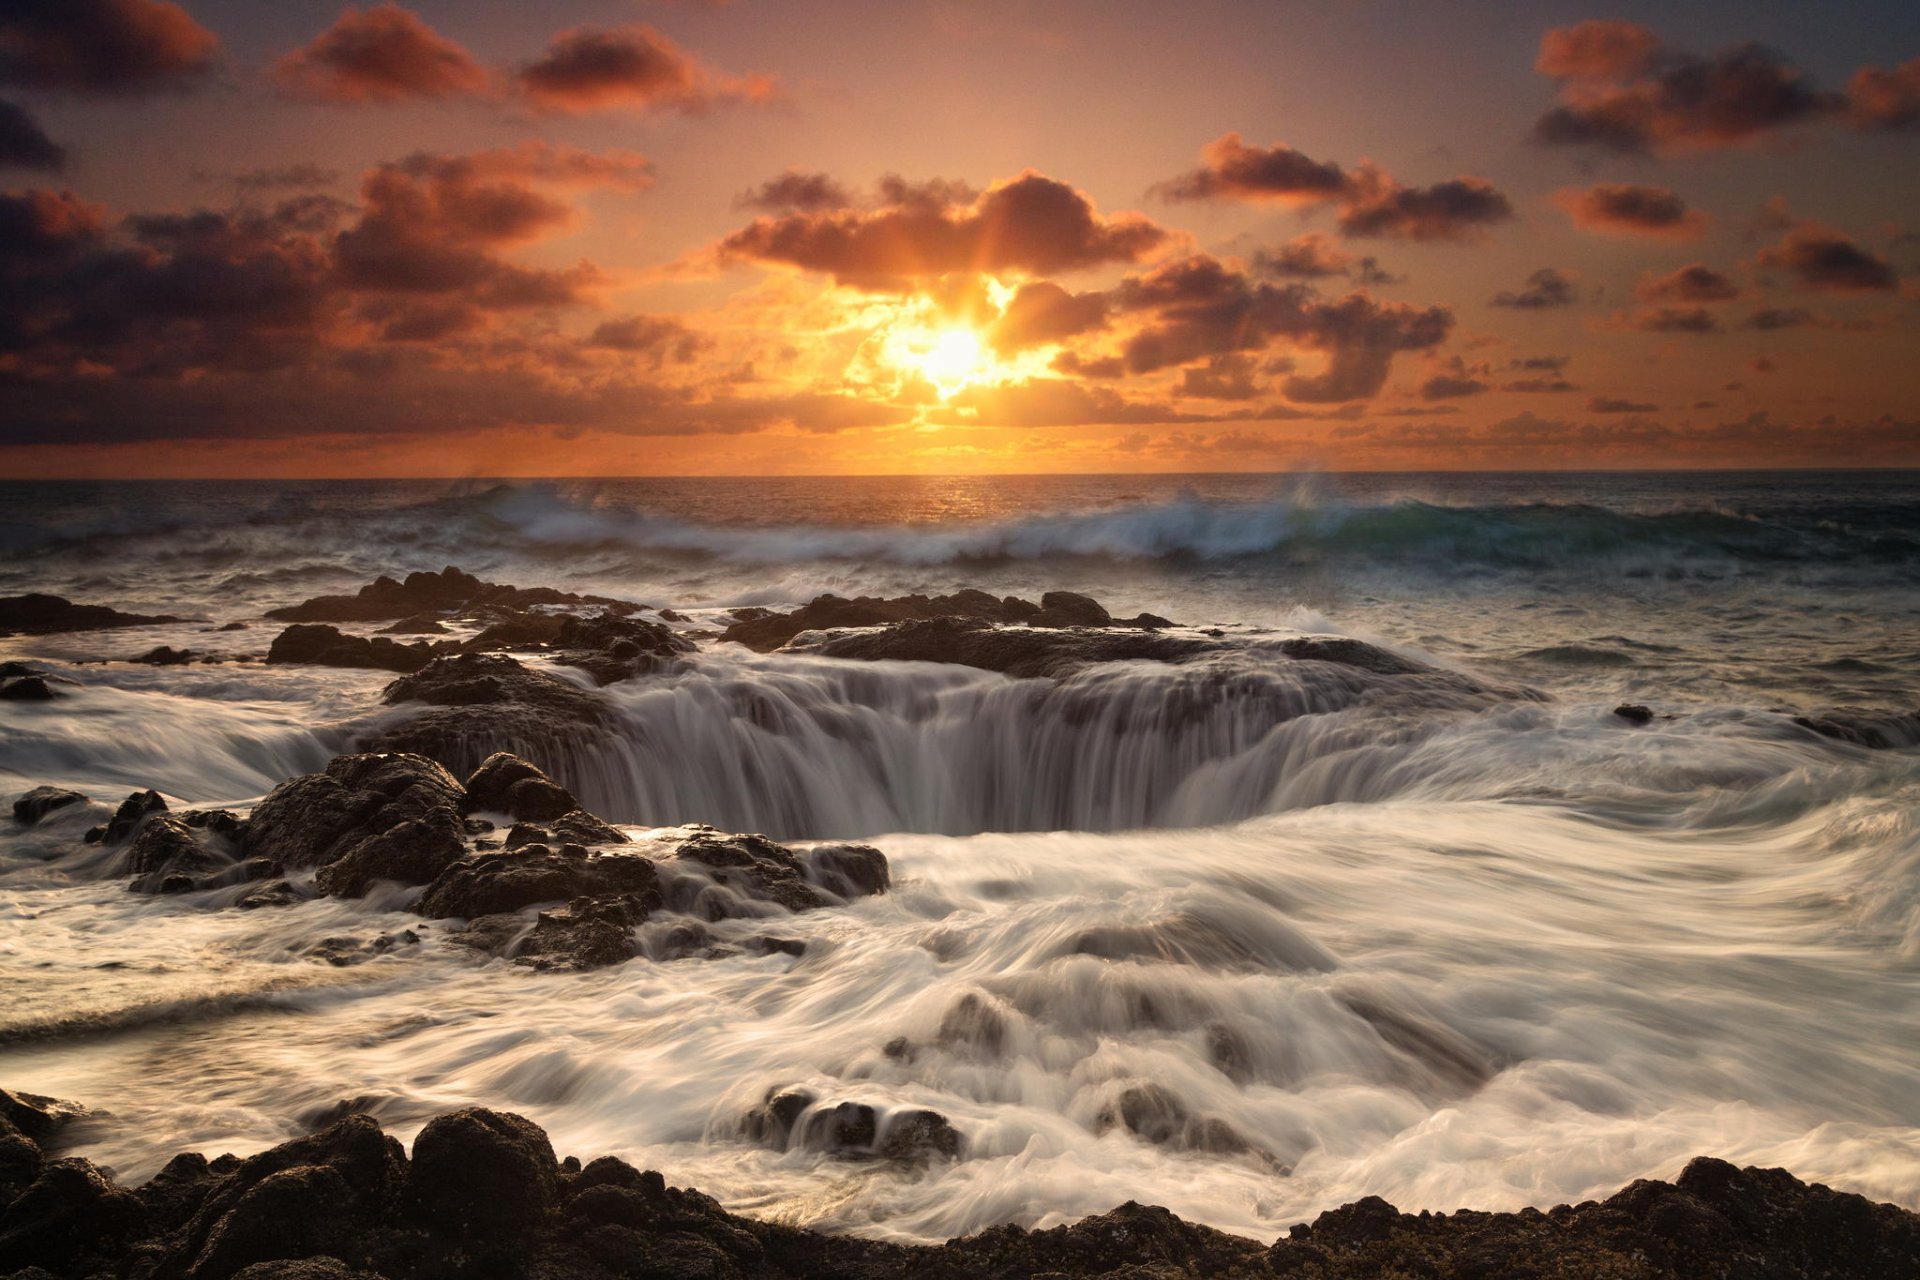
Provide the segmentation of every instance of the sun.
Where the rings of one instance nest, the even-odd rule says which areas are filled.
[[[884,357],[892,367],[921,375],[944,401],[972,385],[997,380],[999,373],[998,363],[992,350],[976,330],[962,325],[927,326],[917,325],[896,326],[886,337]]]

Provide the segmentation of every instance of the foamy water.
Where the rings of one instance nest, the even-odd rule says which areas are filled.
[[[1920,750],[1867,750],[1816,736],[1790,718],[1832,703],[1912,706],[1919,618],[1910,484],[1866,510],[1854,488],[1805,480],[1771,493],[1530,492],[1225,494],[1043,492],[1012,512],[971,486],[854,523],[828,487],[772,527],[721,490],[654,507],[541,488],[456,495],[242,493],[226,508],[108,519],[70,495],[17,525],[0,586],[231,620],[384,572],[457,563],[501,580],[591,589],[691,609],[697,627],[728,605],[799,600],[814,590],[1089,589],[1115,608],[1225,626],[1233,651],[1190,666],[1119,665],[1045,683],[956,668],[707,649],[674,676],[611,687],[617,734],[544,764],[633,833],[694,820],[791,839],[860,836],[887,852],[892,892],[780,923],[807,954],[635,963],[584,975],[542,975],[457,948],[405,910],[408,893],[251,912],[218,909],[233,890],[154,900],[125,892],[111,852],[78,841],[104,807],[0,831],[0,1084],[78,1099],[112,1114],[81,1129],[82,1150],[138,1181],[180,1149],[255,1151],[350,1099],[405,1136],[435,1112],[474,1102],[521,1111],[548,1128],[562,1154],[618,1154],[750,1213],[900,1239],[938,1239],[1004,1221],[1059,1223],[1134,1198],[1261,1237],[1366,1193],[1412,1209],[1505,1208],[1586,1198],[1712,1153],[1920,1208]],[[108,803],[149,784],[181,804],[240,806],[383,724],[379,673],[237,666],[67,665],[166,644],[259,651],[274,627],[212,634],[201,624],[2,642],[86,683],[71,701],[0,710],[0,791],[71,784]],[[742,1123],[768,1090],[794,1084],[834,1101],[937,1109],[964,1135],[963,1157],[917,1169],[766,1149]],[[1360,634],[1438,667],[1413,678],[1277,660],[1260,645],[1296,631]],[[1158,1144],[1109,1123],[1147,1085],[1178,1107]],[[344,969],[310,957],[317,944],[413,932],[421,941]],[[1637,729],[1610,713],[1625,698],[1669,716]]]

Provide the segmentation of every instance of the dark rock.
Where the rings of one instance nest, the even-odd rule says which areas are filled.
[[[38,822],[49,813],[61,808],[78,803],[85,803],[89,797],[77,791],[49,786],[41,786],[24,793],[13,802],[12,811],[16,821],[30,825]]]
[[[136,657],[129,659],[129,663],[160,666],[183,665],[193,662],[202,656],[195,651],[183,649],[175,649],[170,646],[163,645],[154,648]]]
[[[198,1212],[216,1185],[216,1179],[206,1158],[196,1153],[183,1153],[172,1158],[155,1177],[133,1191],[145,1208],[150,1223],[162,1232],[170,1232],[185,1226]]]
[[[590,618],[567,618],[554,642],[554,662],[586,670],[598,683],[603,685],[658,670],[683,654],[695,651],[696,645],[670,628],[647,620],[608,614]]]
[[[802,853],[808,877],[814,883],[839,897],[848,899],[875,895],[886,891],[890,885],[890,869],[886,858],[879,850],[865,845],[838,843],[814,846]]]
[[[216,631],[224,633],[244,631],[249,629],[248,624],[240,621],[232,621],[215,628]]]
[[[36,1094],[0,1089],[0,1120],[44,1147],[69,1122],[86,1113],[86,1109],[78,1104]]]
[[[136,893],[183,892],[178,882],[184,880],[187,888],[197,887],[196,878],[216,873],[232,864],[232,858],[208,848],[196,837],[193,829],[178,817],[159,816],[143,825],[130,843],[127,852],[126,870],[136,877],[128,886]]]
[[[378,732],[368,744],[378,749],[412,751],[436,760],[463,775],[472,771],[490,755],[503,750],[527,758],[568,758],[583,740],[607,734],[609,711],[601,697],[546,673],[529,670],[513,658],[498,654],[459,654],[439,657],[422,670],[389,684],[383,699],[390,704],[425,703],[427,708]]]
[[[1106,609],[1090,597],[1072,592],[1056,591],[1043,594],[1040,610],[1027,619],[1029,625],[1048,628],[1083,627],[1105,627],[1111,625],[1113,620]]]
[[[829,594],[817,596],[805,606],[786,614],[765,613],[733,624],[722,632],[721,639],[740,643],[763,653],[778,649],[804,631],[872,627],[933,618],[969,618],[992,622],[1024,621],[1039,614],[1039,606],[1010,597],[1003,600],[973,589],[965,589],[948,596],[911,595],[889,599],[866,597],[847,599]]]
[[[173,623],[189,620],[170,616],[129,614],[104,606],[75,604],[61,597],[42,594],[0,597],[0,634],[41,634]]]
[[[1644,726],[1653,720],[1653,713],[1648,707],[1638,704],[1622,704],[1613,710],[1614,715],[1636,726]]]
[[[40,1145],[4,1121],[0,1121],[0,1206],[8,1205],[38,1179],[44,1166],[44,1154]]]
[[[537,822],[559,819],[578,810],[578,805],[571,794],[556,784],[536,766],[507,752],[497,752],[487,758],[465,781],[466,811],[483,810],[505,812],[514,818]]]
[[[249,910],[294,905],[306,899],[289,881],[279,880],[259,885],[237,900],[233,905],[244,910]]]
[[[1824,737],[1871,749],[1895,749],[1920,746],[1920,712],[1901,712],[1856,708],[1835,708],[1820,714],[1795,716],[1794,723]]]
[[[883,1132],[875,1152],[885,1159],[919,1162],[937,1158],[956,1159],[962,1148],[961,1136],[944,1115],[932,1110],[916,1108],[897,1111],[886,1117]]]
[[[554,1203],[557,1192],[557,1162],[544,1132],[521,1116],[474,1108],[438,1117],[428,1123],[415,1141],[406,1183],[406,1198],[411,1208],[430,1228],[480,1240],[520,1237],[539,1226]]]
[[[603,820],[582,810],[575,810],[554,821],[543,824],[516,822],[505,838],[505,848],[512,849],[531,844],[598,846],[631,843],[626,835]]]
[[[436,614],[422,613],[403,618],[381,629],[381,634],[398,635],[441,635],[448,634],[449,630]]]
[[[0,1215],[0,1268],[9,1271],[36,1265],[63,1274],[70,1269],[84,1274],[93,1269],[85,1264],[115,1257],[146,1233],[146,1210],[135,1196],[113,1184],[97,1167],[82,1158],[45,1163],[36,1179]]]
[[[45,676],[29,675],[6,680],[0,683],[0,700],[17,701],[49,701],[64,695],[54,689]]]
[[[306,1258],[310,1255],[352,1251],[362,1228],[357,1220],[360,1207],[352,1190],[336,1170],[322,1165],[289,1168],[266,1176],[247,1189],[213,1227],[189,1274],[196,1280],[225,1280],[242,1268],[261,1262]]]
[[[426,666],[434,657],[434,649],[425,642],[402,644],[383,637],[369,638],[345,634],[330,625],[291,625],[273,640],[266,661],[276,664],[292,663],[413,673]]]
[[[378,1273],[353,1268],[336,1258],[324,1256],[296,1259],[280,1259],[252,1264],[235,1273],[234,1280],[382,1280]]]
[[[1384,675],[1414,674],[1428,672],[1431,668],[1365,642],[1347,637],[1309,636],[1287,639],[1279,644],[1280,651],[1295,659],[1325,662],[1354,667]]]
[[[669,608],[663,608],[658,611],[658,616],[666,622],[679,623],[686,623],[692,621],[690,617],[676,610]]]
[[[151,815],[166,813],[169,807],[159,794],[151,790],[131,794],[121,804],[104,828],[102,839],[108,844],[119,844],[130,838]]]
[[[586,896],[631,894],[654,910],[660,903],[657,871],[652,860],[633,854],[597,854],[554,852],[539,844],[463,859],[445,868],[430,884],[414,909],[427,918],[460,917],[470,919]]]
[[[749,622],[776,616],[773,610],[757,606],[746,606],[729,611],[729,615],[737,622]]]
[[[452,566],[437,573],[410,573],[402,583],[384,575],[352,595],[315,597],[297,605],[267,611],[269,617],[292,622],[361,622],[409,617],[421,614],[496,606],[522,610],[541,605],[594,605],[619,612],[630,612],[638,607],[630,603],[597,596],[584,596],[548,588],[521,588],[485,582]]]
[[[640,954],[633,931],[646,919],[652,901],[638,894],[575,898],[564,907],[538,913],[534,926],[511,945],[510,952],[517,962],[540,970],[580,972],[622,963]]]
[[[827,902],[806,877],[807,866],[794,851],[757,834],[730,835],[705,830],[681,844],[663,865],[662,890],[668,908],[711,921],[759,913],[752,904],[769,903],[796,912],[818,908]]]
[[[1220,649],[1219,645],[1195,637],[1166,635],[1137,629],[1102,628],[1044,629],[999,626],[977,619],[942,617],[924,621],[902,623],[882,631],[830,634],[807,646],[807,650],[831,657],[861,660],[921,661],[963,665],[1023,678],[1057,677],[1092,663],[1137,660],[1174,662]]]
[[[428,759],[402,754],[366,754],[337,757],[323,772],[300,776],[281,784],[254,808],[242,844],[243,851],[287,868],[321,867],[316,883],[325,893],[359,897],[374,880],[385,879],[407,884],[423,884],[466,854],[465,833],[458,808],[465,795],[451,775]]]

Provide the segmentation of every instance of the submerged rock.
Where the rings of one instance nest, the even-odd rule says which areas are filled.
[[[641,606],[609,598],[565,592],[549,588],[522,588],[485,582],[450,565],[439,573],[415,572],[401,581],[382,576],[350,596],[341,595],[314,597],[297,605],[268,610],[268,617],[291,622],[360,622],[402,618],[488,606],[522,609],[545,605],[594,605],[616,612],[632,612]]]
[[[781,647],[805,631],[871,627],[934,619],[971,619],[984,622],[1029,625],[1044,628],[1085,627],[1165,627],[1173,624],[1146,613],[1133,620],[1115,621],[1097,601],[1073,592],[1047,592],[1039,605],[1014,597],[998,598],[970,587],[948,595],[930,597],[918,594],[892,598],[865,597],[847,599],[829,594],[818,596],[800,609],[781,615],[757,609],[750,617],[736,611],[737,620],[720,637],[765,653]]]
[[[1857,708],[1835,708],[1816,715],[1793,716],[1794,723],[1824,737],[1866,748],[1883,750],[1920,746],[1920,711],[1903,712]]]
[[[306,664],[412,673],[427,665],[434,657],[434,649],[425,642],[402,644],[383,637],[364,637],[347,634],[329,625],[295,625],[285,629],[272,641],[267,657],[271,664]]]
[[[829,657],[871,661],[916,661],[962,665],[1022,678],[1056,677],[1095,663],[1142,660],[1173,662],[1222,649],[1221,643],[1195,636],[1179,636],[1141,629],[1101,628],[1055,629],[999,626],[979,618],[941,617],[901,623],[884,630],[825,634],[796,646]]]
[[[414,909],[428,918],[461,917],[469,919],[587,896],[630,894],[636,896],[649,911],[661,905],[656,865],[643,855],[615,853],[593,854],[575,845],[555,851],[539,844],[467,858],[445,868],[429,885]]]
[[[68,789],[41,785],[30,790],[14,800],[12,810],[15,820],[24,824],[34,824],[53,811],[75,804],[85,803],[88,797],[82,793]]]
[[[0,700],[11,701],[49,701],[64,695],[50,683],[47,677],[40,675],[24,675],[0,681]]]
[[[60,597],[37,593],[10,597],[0,597],[0,634],[42,634],[176,623],[190,620],[167,615],[141,615],[122,612],[106,606],[77,604]]]
[[[1640,704],[1623,704],[1614,708],[1613,715],[1635,726],[1644,726],[1650,723],[1654,717],[1650,708]]]
[[[594,618],[567,617],[554,641],[554,662],[586,670],[601,686],[649,673],[696,649],[695,644],[663,624],[604,612]]]
[[[467,775],[497,751],[544,760],[571,758],[582,742],[604,738],[611,716],[601,696],[543,672],[536,671],[503,654],[441,655],[418,672],[392,682],[383,696],[388,705],[425,704],[419,712],[374,732],[366,745],[377,750],[413,752],[435,760],[460,773]]]

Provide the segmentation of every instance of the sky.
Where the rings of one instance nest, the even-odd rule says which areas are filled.
[[[569,0],[355,5],[290,0],[6,0],[0,7],[0,475],[21,478],[872,474],[1920,466],[1920,5],[1894,3],[1579,4],[1357,0]]]

